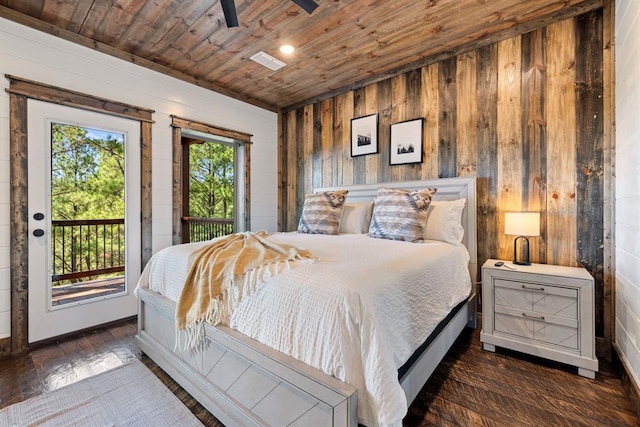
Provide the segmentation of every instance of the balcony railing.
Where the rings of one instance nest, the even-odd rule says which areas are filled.
[[[52,282],[63,283],[75,282],[82,278],[90,277],[94,278],[101,275],[112,273],[125,272],[125,236],[124,219],[102,219],[100,220],[52,220],[52,239],[53,267]]]
[[[125,236],[124,219],[102,219],[98,220],[52,220],[52,241],[53,267],[52,282],[59,284],[75,283],[84,278],[94,279],[106,274],[121,273],[125,271]],[[208,218],[182,217],[183,242],[195,242],[207,240],[234,233],[234,220],[229,218]]]
[[[227,235],[234,233],[234,218],[211,218],[189,217],[182,217],[182,237],[183,243],[196,242],[213,239],[214,238]]]

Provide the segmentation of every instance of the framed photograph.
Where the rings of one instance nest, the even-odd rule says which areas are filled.
[[[351,119],[351,157],[378,153],[378,114],[373,114],[367,116]]]
[[[417,163],[422,163],[423,159],[423,145],[422,141],[423,127],[423,118],[397,123],[391,125],[390,148],[390,165],[397,165]]]

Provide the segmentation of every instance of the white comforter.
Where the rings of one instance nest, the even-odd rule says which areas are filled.
[[[469,255],[464,247],[440,242],[410,243],[370,238],[365,235],[346,235],[334,236],[282,233],[270,235],[270,239],[309,249],[319,260],[312,264],[291,263],[291,269],[269,278],[256,292],[243,300],[231,317],[230,326],[240,332],[358,388],[358,421],[368,426],[400,425],[407,411],[407,400],[397,378],[397,371],[451,309],[470,294],[471,284],[468,269]],[[170,247],[155,255],[145,269],[139,285],[156,291],[176,301],[186,272],[188,254],[202,243]]]

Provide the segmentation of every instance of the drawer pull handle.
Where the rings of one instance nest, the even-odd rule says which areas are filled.
[[[527,286],[523,284],[524,285],[521,285],[523,289],[530,290],[532,290],[544,292],[544,287],[533,287]]]
[[[545,317],[543,316],[536,316],[528,315],[528,314],[523,312],[522,315],[524,317],[539,320],[545,320]]]

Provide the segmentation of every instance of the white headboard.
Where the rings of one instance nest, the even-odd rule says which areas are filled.
[[[472,176],[464,178],[447,178],[430,180],[410,181],[357,185],[349,186],[315,188],[314,192],[342,189],[350,190],[347,196],[347,202],[360,202],[373,200],[377,193],[378,188],[384,187],[391,188],[398,188],[410,190],[429,187],[438,189],[433,200],[453,200],[463,198],[467,200],[462,216],[462,224],[465,230],[463,241],[470,255],[469,269],[473,283],[477,281],[477,260],[476,193],[476,180]]]

